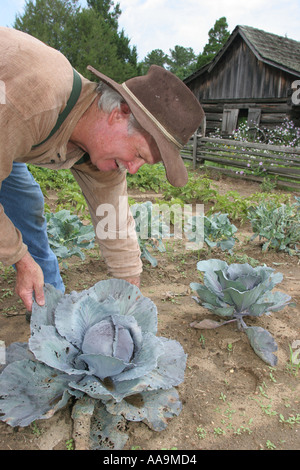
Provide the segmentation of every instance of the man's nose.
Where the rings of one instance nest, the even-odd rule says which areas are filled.
[[[131,174],[135,174],[139,169],[145,162],[143,160],[139,159],[127,163],[128,171]]]

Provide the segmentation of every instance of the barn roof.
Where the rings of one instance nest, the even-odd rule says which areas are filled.
[[[295,75],[300,76],[300,42],[291,39],[266,32],[262,30],[247,26],[237,25],[224,45],[211,62],[207,64],[183,81],[186,83],[192,80],[206,71],[210,72],[219,61],[225,52],[231,45],[239,34],[258,59],[261,61]]]
[[[287,69],[287,71],[295,71],[300,73],[300,42],[270,33],[254,28],[246,26],[238,26],[238,30],[255,54],[257,58],[272,65]]]

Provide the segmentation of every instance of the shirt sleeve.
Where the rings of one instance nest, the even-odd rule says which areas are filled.
[[[140,276],[142,269],[141,254],[135,229],[135,223],[129,208],[127,190],[126,173],[117,170],[105,172],[99,171],[90,161],[82,164],[73,166],[71,170],[83,193],[88,205],[95,231],[97,241],[109,271],[112,276],[125,279]]]
[[[27,151],[31,148],[31,144],[32,138],[26,124],[17,111],[8,103],[0,104],[0,189],[2,181],[8,177],[12,169],[13,161],[20,155],[26,155]],[[23,242],[21,233],[13,224],[5,213],[2,205],[0,203],[0,261],[7,266],[12,265],[21,259],[27,251],[27,247]]]

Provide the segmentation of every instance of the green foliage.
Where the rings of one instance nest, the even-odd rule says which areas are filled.
[[[141,257],[149,261],[153,267],[157,267],[157,260],[148,250],[149,247],[160,252],[165,252],[166,250],[162,238],[171,236],[169,232],[170,229],[168,225],[164,223],[163,215],[159,212],[159,205],[152,206],[152,202],[148,201],[141,204],[133,204],[130,208],[135,221],[135,226],[139,244],[141,251]]]
[[[216,54],[225,43],[229,36],[228,25],[225,17],[222,17],[215,22],[214,27],[210,29],[208,33],[209,39],[202,52],[197,56],[191,47],[184,47],[176,44],[173,49],[169,49],[169,54],[164,53],[161,49],[155,49],[148,53],[140,65],[141,65],[143,73],[146,73],[150,66],[154,64],[164,67],[176,75],[182,80],[213,59]]]
[[[250,207],[248,211],[248,217],[251,223],[254,234],[252,240],[258,236],[261,239],[265,239],[267,240],[263,245],[262,250],[266,251],[270,248],[274,249],[277,251],[286,251],[291,255],[299,252],[298,246],[300,242],[300,207],[299,203],[278,205],[272,201],[264,202],[255,207]]]
[[[182,80],[189,75],[193,73],[196,69],[196,55],[191,47],[186,48],[182,46],[176,45],[174,49],[170,49],[170,55],[168,61],[168,69]]]
[[[70,170],[61,170],[57,171],[32,165],[28,165],[28,168],[35,179],[39,184],[46,200],[49,196],[48,191],[52,190],[56,191],[57,198],[55,211],[57,212],[63,209],[68,209],[72,213],[83,216],[87,219],[91,219],[89,214],[86,201],[81,189],[72,174]],[[45,208],[46,212],[51,212],[46,202]]]
[[[79,0],[28,0],[25,5],[24,13],[17,15],[13,27],[17,29],[32,35],[52,47],[60,51],[65,54],[68,40],[70,39],[69,34],[76,17],[80,10]]]
[[[118,19],[121,14],[120,4],[118,3],[114,7],[114,1],[110,0],[87,0],[87,5],[91,8],[109,24],[110,27],[116,30],[118,29]]]
[[[277,176],[273,177],[275,178],[267,177],[263,178],[263,181],[260,186],[261,190],[266,193],[271,192],[275,190],[277,185]]]
[[[69,210],[62,210],[55,213],[46,213],[48,240],[51,248],[58,258],[65,259],[73,256],[77,256],[84,260],[85,256],[81,249],[89,249],[94,247],[95,235],[93,225],[84,225],[76,215],[72,215]]]
[[[227,251],[231,252],[233,247],[235,243],[235,234],[237,230],[236,226],[231,223],[229,219],[227,214],[216,213],[208,217],[204,216],[204,240],[208,246],[213,247],[217,246],[223,251],[227,250]]]
[[[127,187],[130,189],[138,189],[142,192],[149,191],[153,191],[157,193],[163,189],[163,188],[168,186],[164,167],[162,163],[151,166],[146,164],[142,166],[136,174],[127,173]]]
[[[195,202],[200,203],[213,203],[207,212],[207,216],[211,216],[213,213],[220,212],[228,215],[231,220],[245,222],[248,217],[248,208],[252,206],[256,206],[262,202],[273,201],[275,205],[280,206],[280,204],[288,203],[290,199],[290,194],[264,193],[255,193],[248,197],[243,197],[236,191],[229,191],[224,194],[220,194],[214,186],[213,181],[204,175],[200,175],[196,172],[189,171],[189,179],[187,185],[183,188],[177,188],[170,185],[166,179],[164,165],[160,163],[152,166],[148,165],[143,165],[135,175],[127,174],[127,184],[129,189],[137,189],[142,192],[145,191],[153,191],[156,193],[162,193],[163,203],[184,205]],[[44,195],[47,199],[47,191],[52,190],[57,191],[58,202],[56,210],[58,211],[64,208],[78,215],[84,215],[85,218],[90,218],[87,209],[86,201],[78,184],[69,170],[64,170],[56,171],[29,165],[30,170],[36,180],[40,185]]]
[[[243,197],[236,191],[232,190],[227,192],[224,194],[217,194],[213,205],[208,212],[209,215],[217,211],[226,212],[232,220],[239,220],[246,221],[249,203],[248,199]]]
[[[24,13],[17,15],[13,27],[30,34],[63,53],[77,70],[83,75],[92,80],[96,78],[85,68],[90,64],[115,80],[121,82],[138,75],[146,73],[151,65],[155,64],[166,68],[182,79],[190,75],[204,64],[211,60],[229,36],[227,21],[225,17],[220,18],[210,30],[208,34],[210,40],[198,57],[192,48],[175,45],[173,49],[169,49],[169,54],[165,54],[161,49],[155,49],[148,53],[142,62],[138,63],[136,46],[130,46],[130,40],[123,29],[119,29],[120,3],[115,4],[112,0],[87,0],[87,6],[83,8],[79,0],[28,0],[25,5]]]
[[[194,51],[191,47],[184,47],[179,45],[175,45],[174,49],[169,49],[169,55],[164,53],[161,49],[155,49],[150,52],[147,55],[141,63],[142,70],[144,74],[148,71],[149,67],[154,64],[161,66],[167,69],[173,73],[181,79],[183,79],[191,74],[196,71],[197,65],[197,57]]]
[[[73,176],[69,170],[63,170],[57,171],[46,168],[33,165],[28,165],[28,169],[31,173],[34,178],[39,184],[43,194],[45,198],[49,197],[47,191],[52,190],[58,190],[62,187],[67,186],[70,181],[74,181]]]
[[[110,23],[92,9],[84,9],[76,16],[76,31],[80,31],[80,37],[75,39],[76,49],[73,49],[72,43],[69,43],[71,49],[72,55],[71,63],[78,71],[91,80],[96,80],[92,73],[86,71],[87,64],[90,64],[103,73],[117,81],[121,82],[139,74],[139,69],[137,65],[137,56],[135,47],[131,50],[129,43],[129,39],[125,36],[124,31],[119,32],[111,28]],[[71,57],[71,55],[67,50],[65,56]]]
[[[217,197],[218,193],[217,190],[212,188],[212,181],[205,176],[198,177],[200,175],[190,173],[187,184],[182,188],[174,187],[170,185],[167,185],[163,192],[163,197],[167,200],[174,198],[180,199],[183,203],[189,203],[197,201],[202,203],[210,201]]]
[[[290,194],[262,193],[254,193],[247,197],[241,196],[238,191],[233,190],[228,191],[224,194],[220,194],[210,179],[205,176],[195,173],[189,172],[189,179],[187,184],[182,188],[177,188],[168,184],[163,188],[163,196],[165,200],[175,199],[182,202],[183,204],[195,202],[200,203],[212,203],[213,205],[208,209],[207,214],[209,216],[217,212],[226,213],[231,220],[238,220],[244,223],[247,219],[248,213],[248,208],[253,205],[257,205],[263,201],[273,201],[278,206],[282,203],[288,202],[290,198]]]
[[[157,65],[166,68],[166,66],[168,62],[168,55],[164,53],[161,49],[155,49],[148,53],[141,64],[143,74],[146,74],[151,65]]]
[[[213,204],[207,213],[209,215],[217,211],[227,213],[231,220],[238,220],[243,223],[247,220],[249,207],[258,205],[261,203],[271,201],[277,206],[290,200],[290,194],[262,193],[254,193],[247,197],[243,197],[236,191],[232,190],[224,194],[217,193],[215,198],[212,200]]]
[[[67,185],[57,193],[57,199],[56,212],[61,210],[65,208],[76,214],[81,215],[88,219],[91,219],[89,212],[87,210],[87,203],[85,198],[78,184],[75,179],[70,179]]]
[[[198,328],[215,328],[233,321],[237,322],[238,328],[246,334],[255,353],[264,361],[272,366],[277,365],[277,358],[273,353],[278,347],[269,332],[260,327],[254,326],[248,327],[243,319],[247,316],[254,318],[271,312],[280,310],[290,303],[291,296],[280,292],[271,292],[275,285],[282,281],[283,277],[281,273],[274,274],[274,269],[264,266],[252,267],[248,264],[233,264],[229,265],[224,261],[216,259],[197,262],[197,269],[204,273],[204,284],[196,283],[191,283],[190,287],[199,295],[195,300],[221,318],[228,318],[223,323],[207,320],[191,326]]]
[[[208,246],[210,248],[218,247],[223,251],[227,251],[232,255],[232,250],[236,240],[234,235],[237,230],[236,226],[231,223],[227,214],[217,213],[208,216],[192,216],[185,225],[185,234],[189,240],[194,240],[194,233],[197,227],[202,227],[201,223],[196,221],[198,217],[203,217],[203,235],[204,241]]]
[[[94,76],[85,69],[90,64],[115,80],[121,82],[139,74],[140,70],[137,61],[137,54],[136,47],[130,47],[130,41],[123,30],[118,31],[118,18],[121,12],[118,4],[114,8],[114,2],[107,0],[87,1],[87,8],[81,8],[79,0],[29,0],[25,6],[24,14],[16,17],[14,27],[30,34],[63,53],[77,70],[83,75],[90,79],[95,80]]]
[[[6,350],[7,363],[2,371],[0,381],[0,418],[11,426],[28,426],[35,420],[48,418],[68,403],[71,397],[75,402],[72,412],[73,421],[77,422],[85,415],[91,415],[91,428],[86,430],[91,450],[118,450],[123,448],[128,438],[126,420],[145,422],[153,431],[161,431],[166,428],[171,418],[179,414],[182,406],[175,388],[183,381],[186,364],[186,356],[180,344],[176,341],[157,336],[157,308],[151,300],[143,296],[138,288],[123,280],[113,279],[99,282],[88,290],[64,295],[49,284],[44,287],[46,303],[42,308],[34,302],[30,326],[31,334],[28,343],[12,343]],[[85,432],[81,426],[80,432]]]
[[[182,188],[178,188],[174,187],[167,182],[164,168],[162,164],[152,165],[154,166],[143,165],[135,175],[127,175],[128,188],[142,191],[151,190],[157,193],[161,192],[164,203],[175,204],[189,204],[194,202],[201,203],[212,203],[207,212],[208,217],[214,213],[219,212],[227,214],[232,221],[239,221],[243,223],[248,219],[248,207],[255,206],[265,201],[272,201],[278,206],[284,203],[288,203],[291,196],[287,193],[276,193],[260,192],[254,193],[247,197],[241,196],[238,191],[233,190],[229,191],[224,194],[220,194],[214,185],[212,180],[205,175],[200,174],[196,172],[189,171],[189,178],[187,184]]]
[[[227,21],[225,17],[222,17],[215,21],[214,27],[209,30],[208,34],[209,38],[208,43],[204,47],[203,52],[199,55],[197,63],[197,68],[200,68],[211,61],[217,53],[225,43],[231,34],[228,30],[228,26]]]

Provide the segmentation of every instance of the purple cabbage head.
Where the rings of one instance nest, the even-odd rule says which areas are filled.
[[[12,426],[28,426],[32,421],[51,417],[56,410],[66,405],[70,398],[81,399],[88,396],[96,405],[94,421],[101,420],[101,427],[111,431],[112,427],[111,417],[136,421],[143,421],[154,430],[161,430],[165,428],[169,419],[181,411],[181,403],[174,387],[183,382],[186,363],[186,356],[180,344],[176,341],[157,336],[157,310],[155,305],[150,299],[143,296],[138,288],[123,280],[113,279],[99,282],[90,289],[65,295],[50,285],[45,286],[46,305],[41,307],[34,303],[31,321],[31,335],[28,343],[14,343],[7,348],[7,362],[0,376],[0,413],[1,419]],[[98,448],[99,440],[98,431],[94,431],[93,437],[94,447]],[[133,404],[134,400],[123,400],[138,395],[140,399],[138,408]]]

